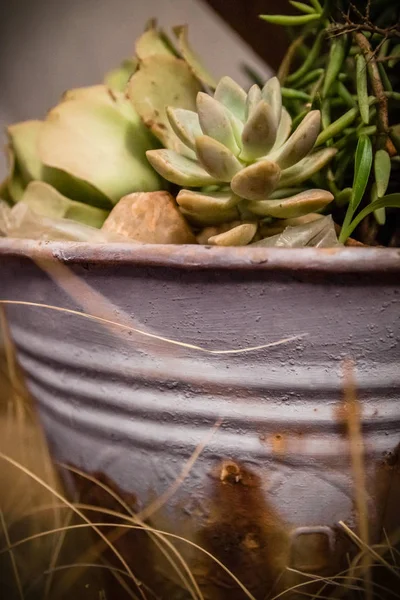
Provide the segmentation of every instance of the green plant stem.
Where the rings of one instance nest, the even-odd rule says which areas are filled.
[[[315,62],[318,58],[321,50],[322,42],[325,36],[325,32],[323,29],[318,35],[312,47],[309,51],[306,59],[299,69],[293,73],[287,76],[287,82],[292,83],[296,82],[302,77],[308,73]]]
[[[285,98],[290,99],[301,100],[307,102],[311,101],[311,96],[308,94],[302,91],[289,88],[282,87],[281,89],[282,97]]]
[[[356,106],[356,103],[352,96],[344,84],[340,81],[338,81],[337,86],[337,91],[341,99],[351,108]]]
[[[387,92],[391,92],[393,90],[392,85],[388,77],[383,64],[382,63],[378,63],[378,68],[382,83],[384,87]]]
[[[321,145],[325,143],[330,139],[334,137],[343,131],[347,127],[353,123],[359,112],[358,107],[354,107],[348,111],[338,119],[332,123],[325,129],[321,132],[317,138],[315,145],[316,147]]]
[[[290,45],[282,61],[278,71],[277,76],[282,86],[288,75],[294,57],[299,48],[303,43],[306,36],[303,35],[296,38]]]
[[[322,68],[316,68],[308,73],[303,77],[294,83],[293,86],[295,88],[303,87],[310,83],[312,83],[317,79],[324,73],[324,69]]]

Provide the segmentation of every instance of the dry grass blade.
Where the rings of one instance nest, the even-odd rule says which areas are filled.
[[[27,390],[17,361],[14,347],[5,313],[4,306],[0,307],[0,449],[3,453],[38,473],[53,489],[61,489],[60,483],[54,469],[43,433],[40,427],[32,401]],[[9,544],[8,530],[12,539],[16,530],[28,527],[31,532],[48,526],[57,527],[60,523],[60,513],[55,504],[53,495],[49,494],[39,486],[27,484],[27,479],[22,473],[18,476],[13,469],[6,466],[0,470],[1,512],[5,541]],[[43,567],[47,566],[52,556],[55,539],[31,548],[29,556],[18,554],[15,560],[10,554],[14,567],[18,564],[20,583],[16,583],[19,595],[30,586],[30,582]],[[33,520],[23,520],[28,508],[37,507],[46,501],[51,503],[47,514]]]
[[[7,546],[8,551],[14,575],[18,593],[20,600],[24,600],[24,595],[20,576],[14,553],[11,547],[11,543],[8,532],[7,524],[6,524],[2,510],[0,508],[0,522],[1,526]]]
[[[359,403],[356,395],[354,379],[354,366],[351,362],[347,361],[344,367],[344,395],[345,411],[349,435],[350,451],[353,474],[355,497],[356,512],[358,519],[358,524],[360,537],[364,545],[368,547],[369,541],[368,510],[364,458],[364,446],[361,427],[361,412]],[[371,565],[371,558],[368,554],[363,558],[364,572],[364,580],[366,600],[373,600],[373,594],[370,567]]]
[[[68,465],[61,465],[66,469],[93,483],[101,488],[117,502],[138,525],[148,532],[156,546],[169,562],[188,591],[195,600],[199,599],[204,600],[201,591],[189,567],[186,562],[171,542],[148,529],[140,516],[134,513],[130,506],[113,490],[108,486],[94,477],[85,473],[79,469]],[[124,531],[116,529],[116,531],[109,535],[108,539],[114,543],[123,535]],[[178,564],[174,562],[173,555],[182,566],[183,572],[180,568]],[[161,539],[166,548],[161,544],[159,538]],[[186,571],[188,579],[184,576]],[[91,552],[94,552],[92,547]],[[103,510],[99,508],[103,513]]]
[[[123,557],[113,545],[109,541],[105,535],[99,530],[97,526],[92,524],[82,511],[73,504],[68,501],[64,496],[50,486],[42,479],[18,462],[0,452],[0,459],[20,470],[42,486],[72,510],[90,527],[95,531],[97,535],[101,537],[106,544],[119,560],[124,567],[131,578],[135,583],[143,600],[147,600],[141,587],[141,583],[135,576]],[[58,527],[56,531],[64,531],[65,528]],[[38,538],[40,534],[34,536],[30,536],[30,539]],[[70,524],[67,528],[72,528]],[[11,547],[15,546],[14,543]]]
[[[49,575],[46,580],[44,592],[44,596],[45,600],[49,598],[50,591],[52,584],[53,577],[53,573],[57,563],[65,539],[65,535],[62,531],[59,536],[55,546],[55,548],[50,561],[49,568],[46,573]],[[68,525],[72,517],[72,512],[68,512],[65,518],[65,524]]]
[[[215,556],[194,542],[176,534],[156,529],[146,524],[142,525],[138,525],[129,523],[133,519],[114,511],[108,510],[93,506],[80,504],[75,506],[80,509],[90,511],[103,513],[121,519],[128,521],[128,523],[120,523],[94,522],[90,521],[85,523],[69,525],[68,527],[45,531],[25,538],[13,543],[11,547],[15,548],[32,540],[41,537],[58,533],[66,529],[70,530],[91,527],[97,528],[102,527],[121,527],[136,530],[148,529],[153,533],[172,538],[185,543],[203,553],[210,558],[229,575],[232,579],[240,588],[244,592],[245,596],[251,600],[257,600],[234,574]]]
[[[174,345],[194,350],[205,353],[217,355],[228,354],[240,354],[265,349],[281,345],[298,340],[308,335],[307,333],[296,335],[266,344],[238,349],[224,350],[211,350],[201,346],[182,342],[154,334],[108,319],[78,311],[46,304],[26,301],[0,300],[0,304],[30,306],[72,314],[84,318],[104,323],[154,339]]]
[[[339,524],[347,534],[355,543],[360,549],[367,552],[376,559],[377,563],[380,563],[388,569],[396,578],[400,579],[400,574],[396,568],[395,568],[383,558],[383,556],[377,552],[374,548],[364,543],[362,539],[355,534],[343,521],[339,521]]]
[[[166,491],[162,494],[153,502],[139,513],[138,513],[137,518],[144,521],[161,508],[176,492],[185,479],[187,478],[193,466],[202,452],[222,423],[222,419],[219,419],[214,425],[205,437],[203,441],[198,445],[189,459],[184,466],[180,475]]]

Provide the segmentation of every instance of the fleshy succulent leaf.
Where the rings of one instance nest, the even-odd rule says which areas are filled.
[[[150,56],[159,55],[176,56],[176,54],[171,47],[171,43],[167,41],[164,34],[157,30],[156,21],[151,21],[147,29],[138,39],[135,46],[136,55],[139,60],[144,60]]]
[[[40,179],[42,170],[42,163],[38,156],[37,147],[39,136],[43,123],[37,120],[31,120],[17,123],[8,127],[7,131],[13,153],[15,157],[15,161],[17,165],[22,178],[25,183],[35,179]]]
[[[136,191],[153,191],[160,188],[161,182],[146,160],[145,151],[150,148],[154,148],[154,140],[142,123],[139,116],[126,98],[121,94],[110,94],[106,86],[95,86],[96,94],[93,89],[87,97],[78,96],[62,102],[49,112],[41,128],[38,147],[41,161],[47,166],[61,170],[88,183],[96,188],[113,203],[118,202],[121,197],[128,193]]]
[[[272,149],[272,153],[273,152],[281,147],[286,141],[290,134],[292,126],[292,120],[290,115],[284,106],[282,107],[281,116],[280,122],[277,130],[276,139],[275,143]]]
[[[242,151],[240,158],[247,160],[251,160],[267,154],[275,142],[277,130],[277,123],[272,107],[264,101],[260,101],[251,113],[247,122],[244,127],[242,135]]]
[[[317,211],[323,208],[334,199],[333,195],[327,190],[314,189],[312,190],[307,190],[291,197],[274,200],[267,200],[249,203],[248,208],[257,215],[266,216],[271,216],[277,218],[293,218]]]
[[[25,185],[21,174],[17,165],[15,155],[13,151],[10,146],[7,150],[8,158],[9,174],[6,180],[3,185],[8,195],[13,202],[18,202],[22,198],[24,190]]]
[[[119,92],[124,92],[130,78],[136,70],[139,62],[135,59],[127,59],[122,62],[120,66],[112,70],[107,73],[104,79],[104,84],[112,90]]]
[[[239,219],[239,213],[237,207],[216,211],[202,211],[200,212],[190,211],[180,206],[180,211],[191,224],[197,227],[212,226],[219,225]]]
[[[221,192],[202,192],[183,189],[178,194],[176,200],[179,206],[189,211],[200,213],[205,212],[207,213],[215,211],[219,212],[225,210],[235,207],[241,199],[231,192],[233,191]]]
[[[25,187],[31,180],[41,180],[50,184],[64,195],[72,199],[103,208],[112,208],[112,203],[104,194],[93,185],[61,169],[56,169],[43,164],[39,155],[39,142],[43,128],[43,123],[39,121],[27,121],[13,125],[9,128],[10,150],[10,174],[8,182],[9,192],[15,202],[21,199]],[[86,98],[95,97],[102,86],[95,86],[91,88],[86,88],[71,90],[63,96],[62,103],[78,98]]]
[[[202,63],[197,55],[190,46],[188,39],[188,28],[186,25],[173,28],[178,40],[179,49],[184,59],[196,78],[211,89],[215,89],[217,84],[215,79]]]
[[[262,99],[262,95],[261,90],[257,84],[254,84],[250,89],[247,96],[246,105],[246,120],[250,117],[252,113]]]
[[[71,219],[95,227],[100,228],[103,224],[109,213],[107,211],[79,202],[73,201],[59,193],[56,189],[44,182],[38,181],[33,181],[28,184],[21,201],[28,205],[34,212],[52,218],[62,218]]]
[[[279,182],[281,172],[279,166],[274,162],[268,160],[264,160],[248,166],[237,173],[231,182],[231,187],[234,193],[239,196],[248,200],[265,200],[269,195],[277,186]]]
[[[217,179],[214,178],[208,173],[196,162],[180,154],[173,150],[165,149],[147,151],[146,155],[148,160],[155,170],[163,177],[169,181],[178,185],[192,187],[199,187],[216,183]]]
[[[293,196],[307,190],[303,187],[292,187],[290,188],[279,188],[270,194],[269,199],[269,200],[273,200],[285,198],[291,196]]]
[[[252,247],[281,247],[300,248],[309,246],[325,248],[334,247],[339,245],[336,234],[333,221],[331,216],[326,216],[297,226],[288,226],[281,234],[266,238],[251,244]]]
[[[168,148],[187,154],[188,150],[176,136],[169,122],[166,111],[167,106],[192,110],[196,110],[196,97],[201,88],[199,81],[194,77],[186,63],[182,60],[168,55],[163,56],[155,55],[141,61],[139,70],[133,75],[128,85],[128,94],[133,105],[146,125],[159,140]]]
[[[109,210],[112,208],[113,204],[110,199],[92,184],[61,169],[58,169],[43,165],[42,180],[48,183],[62,194],[70,199],[85,203],[92,206]]]
[[[212,236],[208,239],[209,244],[226,247],[229,246],[245,246],[251,242],[257,231],[257,224],[253,223],[243,223],[223,233]]]
[[[242,121],[244,121],[246,113],[246,93],[241,86],[238,85],[234,80],[227,76],[225,76],[219,81],[214,94],[214,98],[222,104],[237,118]]]
[[[196,112],[179,108],[167,107],[167,114],[171,127],[175,133],[186,146],[193,150],[195,149],[195,138],[203,134],[200,124],[198,115]]]
[[[281,87],[279,81],[277,77],[272,77],[267,81],[262,90],[262,96],[265,101],[269,104],[272,110],[275,120],[276,128],[280,122],[282,109],[282,100]]]
[[[296,186],[304,181],[308,179],[329,163],[330,161],[337,152],[336,148],[325,148],[307,156],[295,165],[283,171],[282,172],[279,184],[280,187],[287,187]]]
[[[200,92],[197,96],[196,104],[201,128],[204,134],[211,137],[222,144],[234,154],[238,156],[240,149],[236,142],[236,138],[233,129],[229,111],[222,104],[206,93]]]
[[[206,135],[196,138],[196,150],[198,159],[206,171],[218,181],[225,182],[230,182],[234,176],[242,167],[241,163],[227,147],[215,139]]]
[[[278,163],[283,170],[291,167],[303,159],[312,149],[318,136],[320,130],[321,120],[320,111],[314,110],[307,114],[303,120],[294,132],[282,146],[269,156],[270,158]]]

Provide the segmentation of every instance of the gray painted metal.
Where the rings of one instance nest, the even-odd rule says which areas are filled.
[[[343,360],[353,360],[358,396],[361,404],[371,541],[400,526],[398,448],[400,439],[399,294],[400,254],[398,250],[349,248],[331,250],[237,249],[160,246],[92,246],[85,244],[0,240],[0,299],[44,303],[101,316],[101,323],[75,314],[24,305],[6,307],[18,351],[56,459],[92,473],[102,473],[137,500],[136,509],[143,510],[178,481],[172,495],[150,517],[151,524],[199,543],[226,562],[260,599],[285,564],[324,574],[340,567],[340,556],[348,543],[337,527],[339,519],[356,528],[353,477],[343,401]],[[213,565],[189,546],[179,546],[200,579],[219,580]],[[204,584],[209,598],[243,598],[232,589]],[[182,481],[178,478],[198,445],[205,447]],[[292,584],[296,577],[287,575],[277,587]],[[296,337],[272,348],[265,345]],[[110,325],[112,319],[123,326]]]

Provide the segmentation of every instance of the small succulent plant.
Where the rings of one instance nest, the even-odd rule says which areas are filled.
[[[231,228],[209,238],[207,242],[219,245],[247,245],[260,235],[260,224],[267,218],[283,219],[300,217],[320,210],[333,200],[333,195],[325,189],[305,189],[298,186],[326,165],[336,152],[334,148],[327,148],[311,153],[320,130],[320,111],[311,110],[292,133],[292,119],[282,104],[281,88],[277,77],[270,78],[263,88],[253,85],[247,93],[229,77],[223,77],[217,85],[213,96],[200,90],[197,94],[196,111],[170,106],[166,109],[169,124],[176,137],[166,148],[146,151],[147,158],[156,171],[167,180],[182,187],[177,196],[177,201],[182,212],[190,222],[200,227],[232,222]]]

